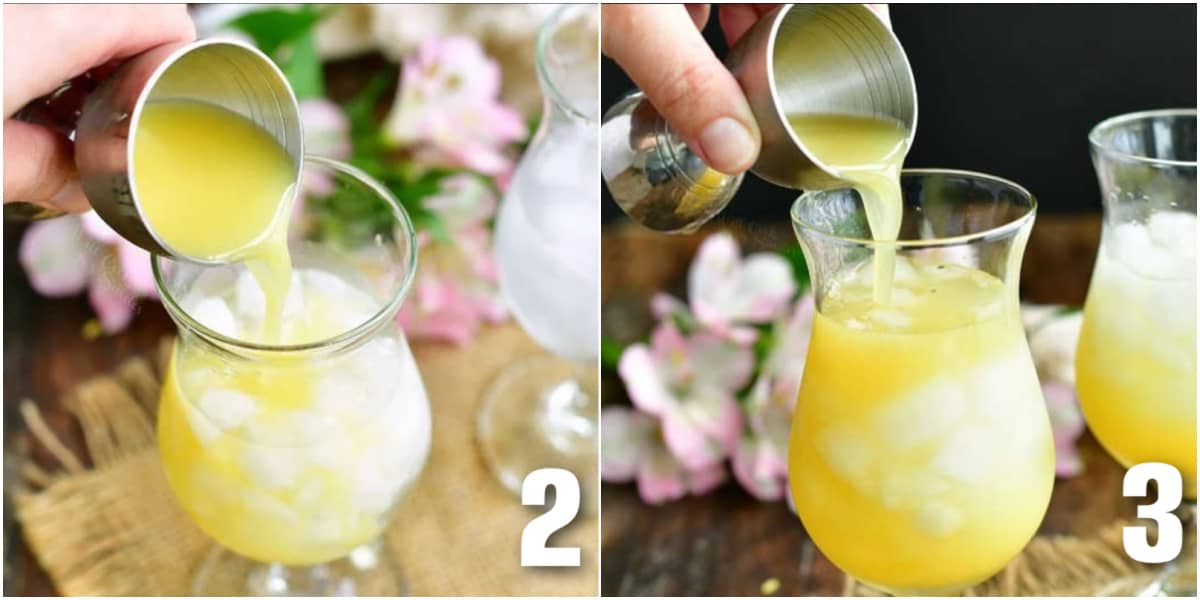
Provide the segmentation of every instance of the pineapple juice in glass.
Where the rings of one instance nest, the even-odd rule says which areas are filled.
[[[193,592],[198,595],[398,595],[405,590],[377,541],[397,504],[420,475],[432,441],[430,411],[420,374],[395,316],[416,270],[415,236],[408,215],[385,188],[354,167],[310,156],[300,168],[306,197],[297,201],[292,184],[296,167],[274,142],[243,117],[213,106],[170,102],[146,106],[133,147],[133,178],[152,226],[171,246],[220,263],[204,264],[156,257],[153,264],[157,290],[179,330],[164,383],[158,418],[158,442],[167,481],[183,509],[220,547],[197,569]],[[340,204],[358,206],[357,218],[341,215],[337,229],[319,226]]]
[[[817,311],[801,390],[794,416],[789,456],[789,480],[797,511],[812,540],[838,567],[865,583],[894,594],[951,594],[991,577],[1019,552],[1036,532],[1047,507],[1053,483],[1054,455],[1048,418],[1019,315],[1018,284],[1022,255],[1034,220],[1035,200],[1026,190],[1010,182],[982,174],[945,170],[905,170],[898,177],[898,198],[889,197],[887,185],[861,192],[849,189],[805,193],[792,206],[792,221],[813,277]],[[870,205],[874,202],[892,202],[890,212]],[[895,229],[882,231],[880,215]]]
[[[1104,219],[1101,242],[1087,297],[1076,359],[1076,378],[1080,401],[1088,426],[1107,451],[1126,467],[1145,462],[1164,462],[1181,470],[1185,498],[1196,499],[1196,416],[1196,110],[1141,112],[1115,117],[1097,125],[1090,134],[1091,153],[1103,195]]]

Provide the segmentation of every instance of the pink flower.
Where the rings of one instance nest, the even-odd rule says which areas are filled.
[[[713,467],[733,453],[741,437],[742,415],[734,393],[745,385],[753,369],[753,353],[748,349],[706,332],[683,336],[670,321],[660,323],[653,335],[650,345],[636,344],[626,349],[619,362],[618,371],[635,406],[647,413],[661,419],[664,443],[674,457],[690,471],[699,471]]]
[[[1085,426],[1078,404],[1075,389],[1071,385],[1057,381],[1044,381],[1041,386],[1050,419],[1055,447],[1056,465],[1056,475],[1060,477],[1071,477],[1083,472],[1084,465],[1078,453],[1075,443],[1084,430]]]
[[[608,407],[601,412],[601,475],[603,480],[612,483],[625,483],[636,480],[640,497],[648,504],[656,505],[681,498],[688,494],[700,495],[708,493],[728,479],[724,466],[719,463],[696,470],[688,470],[663,446],[663,440],[657,421],[650,415],[623,407]]]
[[[398,315],[399,322],[408,334],[417,338],[463,343],[472,339],[482,324],[499,322],[507,318],[507,310],[498,288],[496,268],[491,245],[491,232],[487,224],[495,212],[496,198],[490,188],[475,175],[456,175],[442,180],[438,194],[423,199],[424,207],[438,218],[447,233],[446,240],[435,239],[427,230],[418,234],[421,274],[415,285],[413,296],[402,307]]]
[[[757,336],[757,331],[743,325],[769,322],[786,309],[797,288],[789,265],[785,259],[775,253],[757,253],[742,259],[737,243],[730,234],[722,232],[709,237],[703,242],[689,271],[688,292],[691,308],[699,322],[716,333],[741,344],[750,344]]]
[[[1072,477],[1082,472],[1084,465],[1078,454],[1075,443],[1084,430],[1085,425],[1078,403],[1075,381],[1074,362],[1083,316],[1080,311],[1068,311],[1061,306],[1022,305],[1022,311],[1031,354],[1037,369],[1047,410],[1049,415],[1056,449],[1056,474],[1060,477]]]
[[[498,101],[501,78],[498,64],[486,56],[477,41],[467,36],[431,37],[422,41],[415,53],[404,60],[397,99],[384,124],[385,139],[398,145],[412,146],[418,159],[428,164],[468,168],[487,175],[501,176],[511,172],[513,161],[503,150],[506,145],[524,138],[528,131],[518,112]]]
[[[19,249],[20,261],[28,276],[32,287],[41,294],[51,297],[72,296],[88,288],[88,298],[105,332],[114,333],[125,328],[132,319],[138,298],[157,299],[157,293],[153,280],[149,253],[123,239],[92,211],[81,215],[72,215],[35,223],[26,232]]]
[[[351,155],[350,122],[343,110],[335,103],[323,98],[301,100],[299,105],[302,124],[305,150],[306,154],[342,160],[346,159]]]

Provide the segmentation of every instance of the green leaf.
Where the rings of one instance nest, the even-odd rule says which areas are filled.
[[[315,39],[315,26],[333,11],[333,7],[318,9],[309,4],[293,9],[266,9],[247,13],[229,22],[229,26],[244,32],[253,38],[257,46],[275,61],[288,79],[299,99],[317,98],[324,95],[322,68],[321,62],[316,52]]]
[[[323,74],[322,64],[316,50],[315,34],[310,31],[291,43],[280,48],[279,53],[288,55],[279,61],[281,69],[291,84],[298,100],[318,98],[324,97]]]
[[[304,5],[297,8],[286,9],[270,8],[246,13],[230,21],[227,26],[240,30],[251,37],[260,50],[269,55],[274,55],[278,49],[286,43],[312,31],[316,24],[331,12],[331,8],[318,9],[310,5]]]
[[[621,356],[627,347],[611,339],[602,337],[601,342],[600,355],[602,368],[607,370],[614,371],[617,369]]]
[[[802,250],[800,246],[796,245],[783,249],[780,253],[789,263],[792,268],[794,278],[797,284],[798,290],[802,292],[809,288],[811,281],[805,258]]]

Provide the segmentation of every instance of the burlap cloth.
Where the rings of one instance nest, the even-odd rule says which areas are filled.
[[[157,357],[131,360],[109,376],[85,382],[69,393],[64,403],[80,422],[93,466],[87,469],[45,426],[31,401],[21,407],[32,434],[56,457],[61,467],[48,472],[27,461],[22,467],[21,483],[11,494],[29,547],[60,593],[67,595],[188,595],[195,566],[209,553],[212,543],[187,517],[176,504],[163,476],[155,446],[153,415],[158,403],[159,378],[170,341],[164,341]],[[542,510],[523,505],[495,481],[482,460],[474,438],[475,412],[484,389],[500,369],[513,359],[539,353],[539,349],[513,324],[485,329],[473,343],[458,348],[441,345],[417,345],[413,348],[432,404],[433,446],[422,477],[399,509],[383,540],[403,569],[413,595],[596,595],[598,591],[597,519],[581,516],[551,538],[552,545],[581,547],[582,568],[538,569],[520,567],[519,552],[522,528]]]

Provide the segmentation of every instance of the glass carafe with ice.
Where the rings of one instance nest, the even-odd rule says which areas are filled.
[[[1037,530],[1047,507],[1054,478],[1054,452],[1047,413],[1022,326],[1017,292],[1021,258],[1036,213],[1033,196],[1015,184],[985,175],[957,171],[909,170],[902,172],[903,218],[898,242],[872,241],[861,197],[852,189],[807,193],[794,202],[792,220],[813,277],[817,311],[794,418],[789,453],[789,483],[798,514],[812,539],[825,555],[854,578],[889,592],[907,595],[949,595],[991,577],[1025,546]],[[891,292],[885,299],[873,294],[875,252],[896,253]]]
[[[1184,496],[1191,501],[1184,509],[1192,514],[1197,491],[1196,344],[1197,111],[1193,109],[1152,111],[1119,116],[1098,124],[1089,135],[1093,163],[1100,182],[1104,213],[1101,242],[1088,292],[1076,360],[1076,378],[1081,406],[1091,431],[1110,454],[1126,467],[1143,462],[1163,462],[1180,469]],[[1185,526],[1185,550],[1175,564],[1188,568],[1172,568],[1155,590],[1174,595],[1195,596],[1195,525]]]
[[[281,338],[268,344],[259,340],[266,301],[250,272],[242,265],[205,266],[156,258],[154,275],[165,306],[180,328],[164,383],[158,418],[159,448],[168,482],[183,509],[220,547],[197,572],[196,595],[347,595],[398,595],[405,589],[377,540],[389,521],[393,508],[418,479],[431,445],[430,409],[419,371],[395,317],[416,267],[412,226],[400,205],[366,176],[346,166],[310,157],[304,164],[305,177],[320,179],[330,196],[356,195],[361,203],[380,203],[380,213],[394,215],[387,223],[344,228],[338,236],[299,228],[289,245],[294,269],[282,320]],[[302,211],[324,206],[327,197],[305,197]]]
[[[536,48],[539,79],[545,100],[540,126],[516,170],[496,218],[495,249],[501,287],[511,309],[525,331],[551,354],[518,360],[503,371],[486,393],[478,418],[478,436],[485,459],[502,484],[518,495],[523,478],[534,469],[559,466],[575,473],[582,488],[585,511],[594,511],[597,450],[596,425],[598,415],[596,362],[599,346],[599,188],[596,180],[598,148],[598,6],[575,5],[559,8],[542,26]]]

